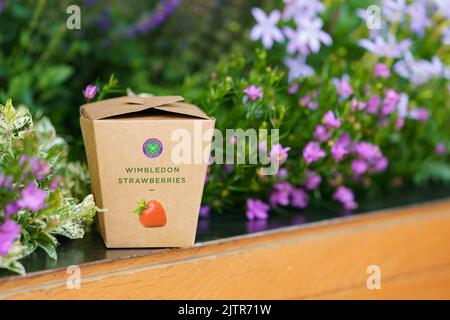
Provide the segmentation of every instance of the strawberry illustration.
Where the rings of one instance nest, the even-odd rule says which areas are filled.
[[[146,227],[161,227],[165,225],[167,221],[165,210],[161,203],[156,200],[150,200],[147,202],[143,199],[138,202],[138,208],[134,211],[139,217],[141,224]]]

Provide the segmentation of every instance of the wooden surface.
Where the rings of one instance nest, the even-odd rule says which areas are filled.
[[[186,249],[162,250],[144,256],[81,265],[81,289],[68,289],[66,283],[68,276],[65,269],[32,274],[25,277],[11,277],[0,280],[0,299],[97,299],[101,298],[120,299],[281,299],[331,299],[335,298],[352,299],[399,299],[435,299],[450,298],[450,201],[446,200],[358,216],[331,220],[218,241],[212,241]],[[369,290],[365,284],[369,276],[366,272],[368,265],[379,265],[381,272],[381,289]]]

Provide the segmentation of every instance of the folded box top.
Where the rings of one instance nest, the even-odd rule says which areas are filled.
[[[179,96],[153,96],[149,97],[131,96],[125,96],[116,98],[99,101],[83,105],[80,108],[81,116],[91,120],[98,120],[116,116],[139,112],[150,109],[154,109],[176,114],[186,115],[204,119],[209,119],[209,117],[199,108],[193,105],[179,102],[183,100],[183,97]]]

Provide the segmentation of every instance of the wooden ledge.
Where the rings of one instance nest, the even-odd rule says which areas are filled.
[[[16,276],[0,279],[0,299],[269,299],[388,298],[436,299],[441,298],[450,298],[450,199],[402,208],[290,227],[249,235],[202,243],[190,248],[154,250],[150,253],[115,259],[113,250],[106,260],[79,265],[81,272],[81,289],[68,289],[66,282],[70,276],[65,268],[35,273],[22,277]],[[369,290],[366,285],[368,265],[378,265],[381,271],[381,289]]]

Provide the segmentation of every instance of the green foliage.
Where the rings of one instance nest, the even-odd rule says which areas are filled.
[[[87,175],[86,171],[80,164],[67,162],[67,145],[65,141],[56,135],[55,131],[49,120],[45,118],[36,119],[34,123],[28,109],[22,106],[16,111],[9,99],[5,105],[0,105],[0,173],[3,178],[12,177],[12,183],[10,187],[5,185],[0,186],[0,221],[5,222],[9,219],[13,219],[21,228],[20,234],[12,245],[6,256],[0,256],[0,268],[6,269],[24,274],[25,270],[18,260],[28,255],[38,248],[44,250],[51,258],[56,259],[57,255],[56,250],[58,243],[56,236],[60,235],[73,239],[81,238],[84,234],[84,227],[91,223],[96,211],[94,200],[91,194],[80,201],[75,198],[86,194],[86,181],[76,179],[84,179]],[[4,213],[8,204],[17,203],[23,196],[24,188],[30,183],[46,194],[45,204],[36,209],[21,207],[18,212],[9,217]],[[43,177],[33,166],[33,162],[50,167]]]

